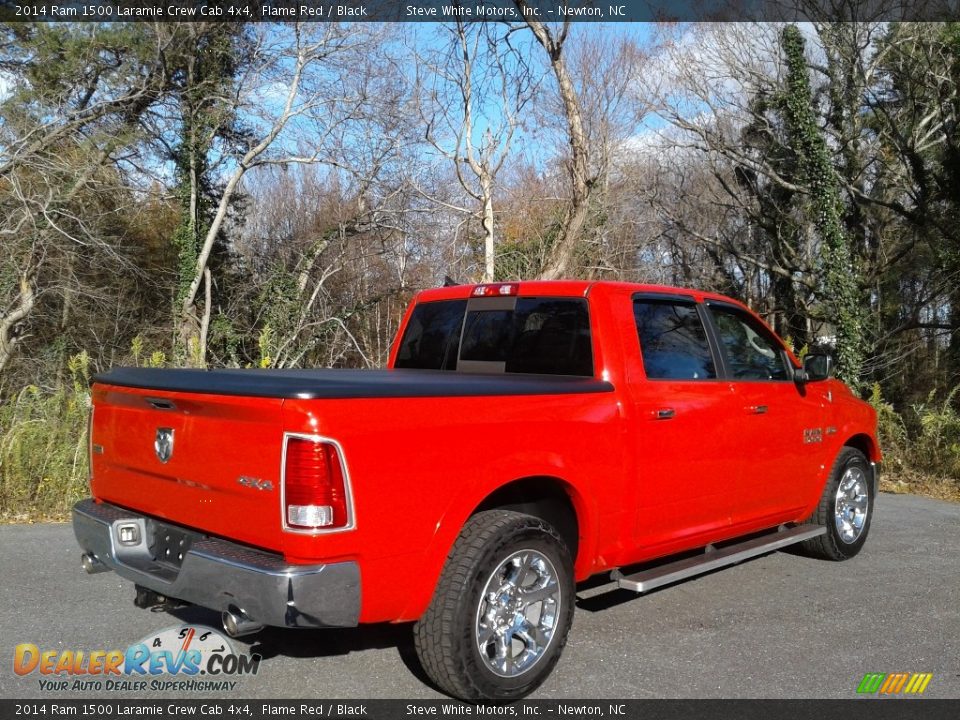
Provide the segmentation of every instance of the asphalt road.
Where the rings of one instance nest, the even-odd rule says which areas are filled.
[[[785,552],[774,553],[640,597],[620,591],[579,601],[567,649],[557,669],[533,698],[850,698],[866,672],[933,672],[925,697],[960,698],[960,505],[913,497],[880,495],[869,540],[859,557],[844,563],[816,561]],[[86,576],[79,567],[79,554],[69,525],[0,526],[0,698],[104,697],[104,693],[41,693],[36,673],[21,679],[10,668],[15,644],[32,641],[43,649],[122,649],[142,637],[183,621],[218,625],[216,614],[195,608],[176,610],[177,616],[134,608],[132,585],[111,573]],[[371,699],[376,698],[434,699],[442,696],[427,684],[415,661],[409,626],[374,626],[351,630],[317,631],[270,630],[234,642],[265,656],[258,676],[244,679],[234,697]],[[116,698],[145,696],[120,692]]]

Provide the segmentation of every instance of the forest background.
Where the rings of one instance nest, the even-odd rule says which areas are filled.
[[[405,305],[417,290],[443,283],[562,277],[623,280],[697,287],[733,295],[754,307],[800,354],[822,345],[835,352],[840,376],[878,409],[885,461],[883,489],[958,499],[960,483],[960,23],[832,22],[805,23],[545,24],[538,22],[457,24],[9,23],[0,30],[0,520],[60,519],[86,490],[86,424],[91,374],[115,365],[222,367],[375,367],[384,364]]]

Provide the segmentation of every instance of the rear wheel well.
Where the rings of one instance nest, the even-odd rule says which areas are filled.
[[[576,511],[571,498],[560,479],[549,477],[531,477],[517,480],[499,488],[488,496],[473,512],[471,516],[483,511],[495,509],[510,510],[534,516],[546,521],[555,528],[567,545],[572,558],[576,559],[579,537],[579,525]]]
[[[874,460],[876,453],[874,447],[873,441],[867,434],[858,434],[850,438],[845,442],[845,446],[853,448],[859,451],[870,461]]]

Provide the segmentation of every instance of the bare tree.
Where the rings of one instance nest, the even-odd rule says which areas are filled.
[[[289,26],[262,28],[249,60],[249,70],[240,82],[234,102],[236,110],[255,120],[255,129],[249,142],[232,160],[233,168],[226,179],[216,210],[198,253],[195,270],[180,307],[180,340],[192,351],[187,354],[198,364],[205,364],[206,350],[202,329],[209,321],[212,309],[207,303],[202,310],[196,307],[200,286],[208,276],[206,272],[213,247],[244,176],[253,168],[268,165],[283,165],[321,162],[325,159],[326,140],[334,136],[337,125],[349,119],[362,99],[344,95],[341,79],[350,63],[371,40],[370,33],[332,23],[297,23]]]
[[[536,83],[522,55],[507,40],[503,26],[495,24],[469,24],[458,21],[442,29],[450,35],[445,47],[433,53],[418,55],[417,85],[419,89],[418,111],[424,126],[423,135],[430,147],[451,162],[458,185],[480,207],[472,209],[459,205],[456,200],[425,192],[420,182],[416,185],[423,195],[449,210],[479,219],[484,250],[483,282],[491,282],[495,276],[495,220],[494,201],[498,174],[506,161],[526,107],[536,91]]]
[[[813,226],[803,220],[803,206],[808,195],[797,166],[797,158],[789,145],[780,106],[785,73],[776,26],[760,23],[697,26],[664,43],[658,71],[644,78],[646,90],[657,98],[659,112],[673,127],[660,135],[666,153],[682,159],[674,170],[657,176],[668,179],[667,188],[682,182],[683,192],[662,189],[651,198],[665,222],[713,251],[711,265],[720,271],[721,287],[756,303],[774,322],[779,332],[803,341],[812,336],[811,318],[820,325],[824,319],[817,303],[817,245]],[[651,87],[649,77],[661,78],[659,87]]]
[[[597,178],[590,171],[590,149],[584,123],[580,100],[564,54],[564,48],[572,24],[568,17],[557,32],[545,23],[538,20],[525,0],[514,0],[525,22],[547,54],[550,66],[555,78],[567,125],[570,154],[568,169],[570,192],[569,204],[564,212],[557,237],[550,251],[546,264],[539,275],[543,279],[556,279],[566,274],[572,266],[579,234],[586,218],[589,198]]]
[[[310,162],[263,164],[245,176],[244,185],[250,196],[249,212],[236,245],[245,263],[254,269],[252,280],[257,295],[249,303],[257,312],[250,325],[260,334],[258,363],[278,367],[329,363],[370,365],[384,361],[389,342],[389,329],[399,318],[381,314],[379,322],[369,325],[370,316],[407,289],[414,251],[411,238],[418,236],[409,221],[412,192],[408,180],[416,145],[404,140],[419,133],[409,97],[410,85],[397,79],[396,47],[385,43],[351,59],[349,73],[342,73],[337,88],[343,98],[350,98],[349,109],[324,137],[322,151]]]
[[[634,80],[642,71],[647,56],[627,33],[607,32],[603,37],[581,33],[574,35],[569,17],[559,24],[546,24],[532,13],[525,0],[514,0],[527,26],[545,53],[555,82],[553,103],[548,95],[534,108],[541,125],[558,129],[568,148],[561,160],[567,179],[568,191],[539,276],[544,279],[553,279],[574,272],[598,275],[615,271],[603,257],[602,239],[595,237],[588,221],[594,198],[608,194],[612,163],[619,152],[625,150],[630,137],[637,131],[650,105],[648,99],[633,91]],[[590,259],[577,258],[584,241],[594,245],[584,255]],[[607,208],[602,198],[598,204],[604,207],[598,214],[603,214]]]

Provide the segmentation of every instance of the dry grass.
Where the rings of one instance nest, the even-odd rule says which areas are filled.
[[[30,525],[35,524],[48,524],[52,523],[59,524],[71,522],[70,512],[64,512],[53,514],[44,514],[40,513],[32,514],[25,512],[19,513],[7,513],[0,515],[0,525],[26,524]]]
[[[88,493],[87,466],[87,422],[90,406],[89,379],[89,359],[85,352],[70,359],[69,366],[72,382],[63,384],[55,392],[28,385],[17,395],[0,404],[0,522],[24,522],[41,519],[67,519],[74,503]]]
[[[960,482],[947,477],[937,477],[909,471],[900,472],[881,475],[880,491],[896,494],[908,494],[921,496],[953,502],[960,502]]]

